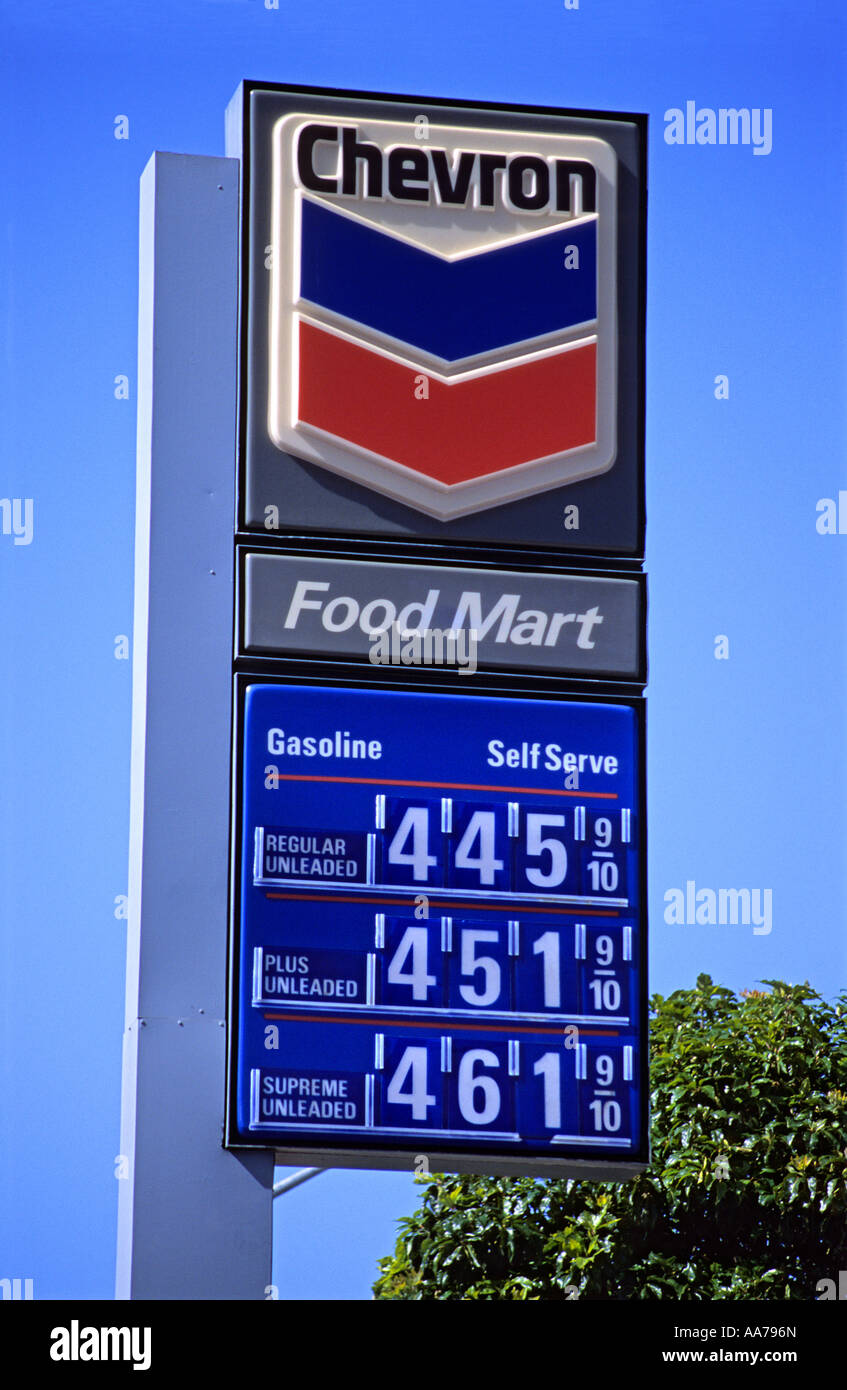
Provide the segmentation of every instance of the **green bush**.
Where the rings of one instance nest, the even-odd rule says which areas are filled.
[[[766,981],[771,991],[743,991],[740,997],[701,974],[695,988],[652,998],[650,1035],[652,1164],[640,1177],[624,1183],[437,1175],[426,1179],[421,1209],[403,1220],[394,1256],[382,1260],[374,1296],[394,1300],[445,1299],[815,1299],[817,1282],[847,1267],[847,994],[831,1005],[809,987]]]

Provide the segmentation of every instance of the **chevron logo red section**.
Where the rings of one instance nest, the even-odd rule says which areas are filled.
[[[426,152],[415,146],[407,126],[374,120],[335,126],[304,115],[285,118],[278,125],[275,172],[269,429],[277,447],[443,520],[496,506],[603,471],[614,462],[615,320],[615,158],[603,141],[540,132],[510,150],[513,133],[463,128],[433,128]]]
[[[479,451],[483,451],[491,472],[521,467],[530,459],[555,454],[592,443],[595,435],[596,346],[592,342],[550,354],[533,361],[452,382],[427,378],[428,397],[420,397],[423,384],[414,368],[316,326],[300,322],[299,421],[383,457],[394,457],[405,466],[448,486],[467,482],[477,476]]]

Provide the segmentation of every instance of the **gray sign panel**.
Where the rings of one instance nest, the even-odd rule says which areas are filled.
[[[344,560],[250,552],[245,556],[240,648],[242,655],[331,656],[366,659],[375,664],[452,665],[471,671],[478,666],[643,681],[643,593],[640,579],[599,577]]]

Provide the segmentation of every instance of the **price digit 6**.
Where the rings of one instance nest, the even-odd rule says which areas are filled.
[[[499,1061],[495,1053],[486,1049],[471,1049],[462,1056],[458,1072],[458,1097],[461,1114],[470,1123],[478,1125],[490,1123],[499,1115],[501,1100],[498,1084],[493,1077],[475,1073],[476,1064],[489,1067],[499,1067]],[[477,1096],[481,1102],[477,1106]]]

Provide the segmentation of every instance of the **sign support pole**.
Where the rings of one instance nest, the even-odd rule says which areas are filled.
[[[222,1147],[225,1084],[227,915],[231,783],[230,748],[237,355],[238,161],[157,153],[150,160],[141,179],[138,426],[129,901],[126,1016],[124,1044],[116,1297],[120,1299],[263,1299],[271,1280],[273,1152],[231,1153]]]

